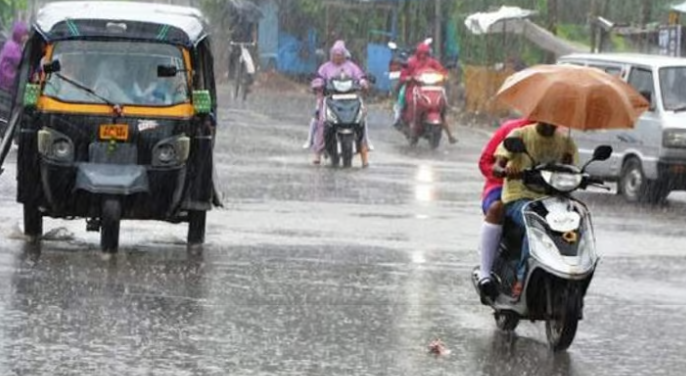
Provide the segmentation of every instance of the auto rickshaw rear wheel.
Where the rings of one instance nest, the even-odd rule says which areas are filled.
[[[206,224],[206,211],[192,210],[188,212],[188,220],[189,224],[187,238],[187,243],[190,245],[196,245],[203,244],[205,240]]]
[[[101,219],[101,248],[103,252],[110,253],[116,253],[118,250],[121,215],[121,203],[119,199],[115,197],[108,197],[102,200]]]
[[[36,205],[32,204],[24,204],[23,208],[24,222],[24,234],[29,237],[36,238],[41,238],[43,231],[43,221],[42,214]]]

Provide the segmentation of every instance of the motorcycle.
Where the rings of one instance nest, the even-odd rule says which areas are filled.
[[[324,95],[322,109],[319,114],[320,118],[324,125],[325,154],[331,161],[332,167],[338,167],[342,161],[343,167],[352,167],[352,157],[361,150],[362,143],[366,136],[366,110],[362,96],[362,87],[359,82],[349,77],[343,75],[325,81],[321,78],[314,79],[313,86],[314,90],[322,90]],[[374,82],[373,76],[368,78],[370,83]]]
[[[522,209],[526,226],[524,230],[507,219],[491,275],[497,294],[495,299],[482,295],[482,302],[493,309],[497,328],[506,331],[514,331],[521,319],[545,321],[547,340],[553,351],[564,351],[571,345],[575,336],[579,320],[583,317],[584,298],[593,277],[599,258],[595,248],[595,239],[590,213],[585,204],[571,196],[574,191],[592,186],[605,187],[602,180],[592,177],[584,171],[591,162],[608,160],[612,153],[611,146],[599,146],[594,152],[592,159],[580,169],[575,166],[560,164],[537,164],[529,155],[522,140],[518,138],[507,138],[504,143],[505,148],[512,153],[523,153],[531,159],[535,167],[523,171],[521,178],[527,188],[547,195],[543,198],[532,201]],[[512,297],[512,288],[516,280],[522,242],[525,233],[528,239],[530,255],[526,263],[526,271],[521,294],[518,298]],[[472,273],[472,282],[479,296],[479,267]]]
[[[427,139],[432,149],[439,148],[444,128],[443,124],[444,120],[443,115],[447,107],[447,97],[444,85],[448,77],[442,73],[432,69],[423,69],[415,73],[412,79],[414,82],[413,89],[405,94],[406,101],[405,112],[402,117],[402,123],[400,129],[408,138],[411,146],[415,146],[421,137]]]

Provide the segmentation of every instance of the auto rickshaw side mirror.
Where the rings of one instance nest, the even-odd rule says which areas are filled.
[[[37,84],[27,83],[24,92],[24,99],[23,103],[25,108],[35,108],[37,105],[40,93],[40,85]]]
[[[196,114],[206,115],[211,113],[212,107],[212,101],[211,96],[209,90],[195,90],[192,94],[192,99],[194,108]]]
[[[56,73],[61,71],[61,65],[60,61],[57,59],[43,65],[43,70],[45,74],[49,74]]]
[[[177,67],[172,65],[158,65],[157,70],[157,76],[160,77],[175,77],[178,73],[179,71]]]

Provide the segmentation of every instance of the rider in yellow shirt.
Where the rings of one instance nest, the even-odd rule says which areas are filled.
[[[495,152],[496,162],[494,168],[494,175],[505,177],[503,188],[502,200],[505,205],[506,216],[519,226],[524,227],[524,220],[522,211],[529,202],[545,195],[528,189],[521,180],[521,173],[524,169],[533,167],[531,159],[524,153],[513,154],[507,151],[502,143]],[[571,138],[557,131],[557,126],[543,123],[536,123],[512,131],[508,137],[514,137],[522,139],[530,156],[539,164],[554,163],[578,164],[578,148]],[[529,253],[528,241],[525,234],[522,242],[521,259],[518,269],[518,280],[513,289],[513,296],[517,297],[521,294],[522,284],[524,277],[526,261]]]

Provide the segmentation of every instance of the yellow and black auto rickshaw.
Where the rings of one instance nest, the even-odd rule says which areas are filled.
[[[102,251],[116,252],[119,242],[119,228],[121,219],[160,220],[174,223],[189,222],[187,238],[190,245],[204,243],[206,212],[219,203],[213,181],[213,149],[216,121],[216,95],[213,64],[207,25],[201,12],[193,8],[159,4],[113,1],[71,2],[52,2],[39,11],[24,53],[20,71],[19,92],[8,129],[18,140],[17,174],[18,186],[17,201],[24,205],[24,233],[33,238],[41,237],[43,217],[64,218],[86,218],[88,231],[100,231]]]

